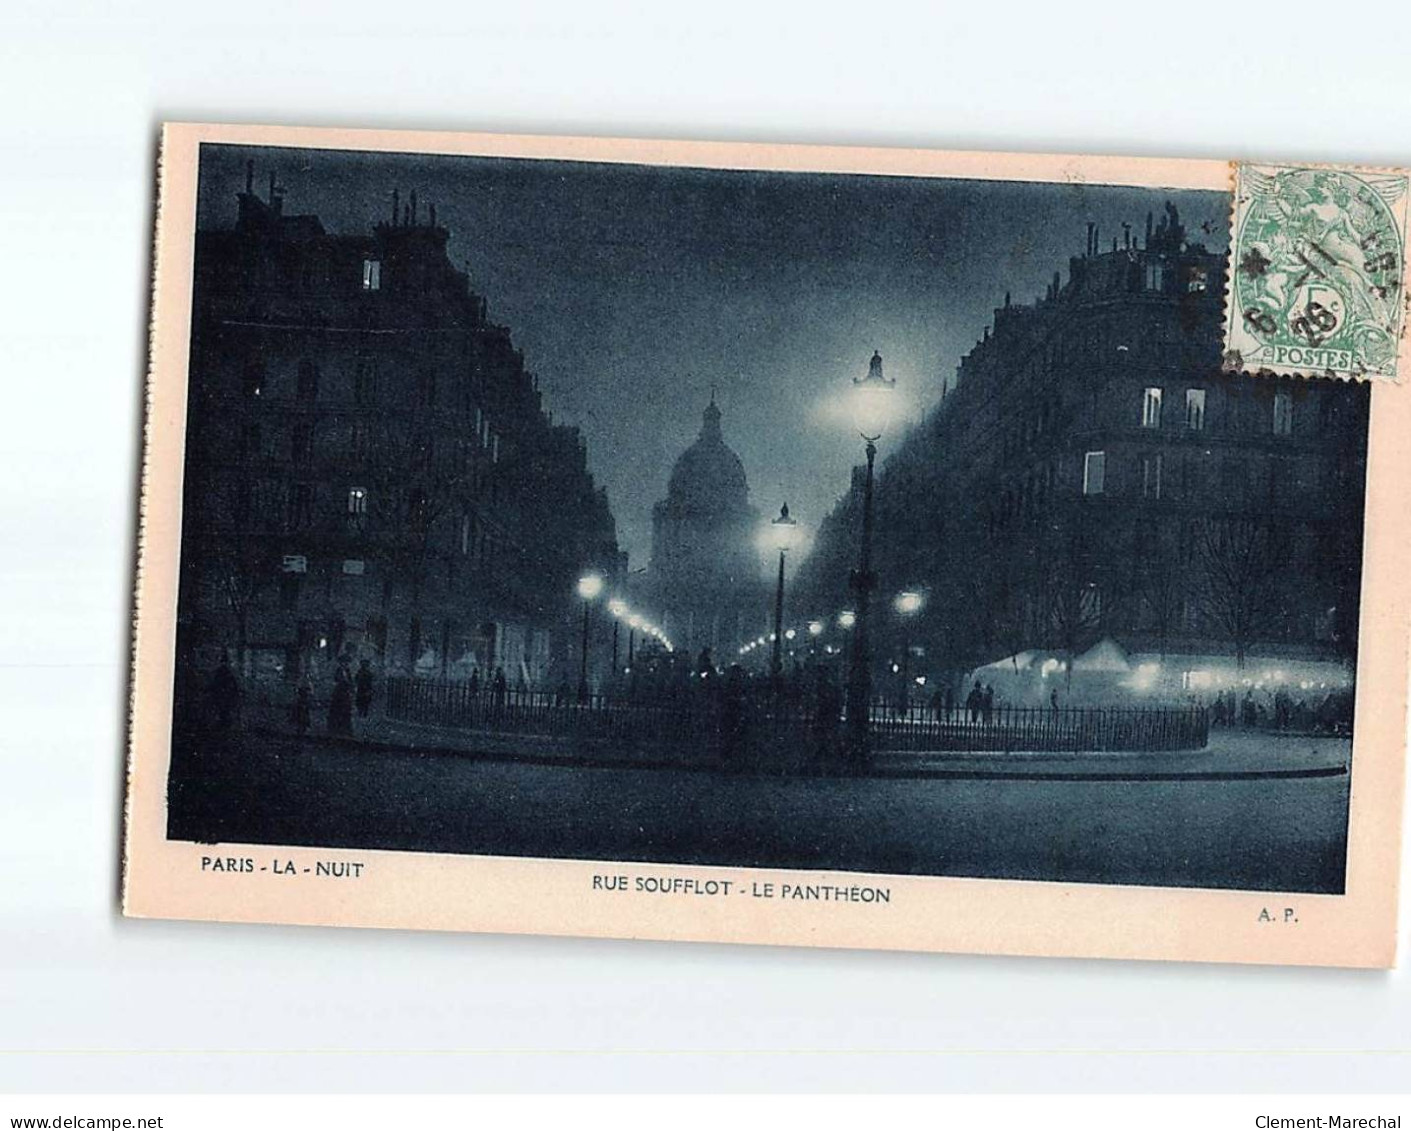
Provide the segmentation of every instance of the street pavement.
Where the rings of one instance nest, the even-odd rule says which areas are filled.
[[[554,763],[554,758],[515,761],[432,748],[303,739],[253,730],[177,753],[171,786],[171,835],[177,839],[514,855],[1178,886],[1333,892],[1342,890],[1349,783],[1346,740],[1217,732],[1212,750],[1183,755],[947,756],[945,766],[903,776],[833,777]]]

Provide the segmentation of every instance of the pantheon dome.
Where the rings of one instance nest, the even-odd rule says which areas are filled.
[[[678,515],[693,514],[703,516],[719,514],[740,514],[748,510],[748,485],[743,466],[738,456],[724,441],[721,429],[721,413],[713,399],[704,412],[701,431],[696,441],[678,457],[669,480],[667,499],[660,505]]]
[[[652,557],[649,572],[654,601],[668,635],[695,655],[708,646],[718,662],[742,640],[762,614],[762,587],[755,544],[758,514],[749,503],[748,483],[742,462],[723,437],[721,412],[713,398],[704,411],[699,437],[678,457],[669,478],[666,497],[653,507]]]

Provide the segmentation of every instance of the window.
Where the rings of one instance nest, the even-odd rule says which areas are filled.
[[[1189,271],[1186,288],[1188,293],[1198,293],[1205,292],[1208,288],[1208,272],[1202,267],[1192,267]]]
[[[1186,389],[1186,427],[1192,431],[1201,431],[1204,427],[1206,400],[1206,391],[1202,389]]]
[[[492,463],[499,463],[499,453],[500,449],[499,440],[500,438],[498,433],[494,433],[491,438],[492,444]]]
[[[1158,387],[1147,387],[1144,394],[1142,414],[1142,427],[1147,428],[1160,428],[1161,424],[1162,389]]]
[[[351,487],[348,492],[347,509],[350,515],[361,516],[367,514],[368,492],[364,487]]]
[[[1100,495],[1104,493],[1105,470],[1105,451],[1093,451],[1085,454],[1083,474],[1083,495]]]
[[[372,258],[363,259],[363,266],[362,289],[366,291],[380,291],[381,267],[380,260]]]
[[[1161,498],[1161,487],[1163,456],[1158,453],[1141,456],[1142,482],[1142,494],[1143,498],[1155,500]]]
[[[1292,395],[1288,392],[1281,391],[1274,394],[1273,409],[1273,434],[1278,435],[1288,435],[1292,434],[1293,416]]]
[[[1158,262],[1148,262],[1146,269],[1146,289],[1159,292],[1164,290],[1165,271],[1164,265]]]
[[[472,540],[472,520],[470,514],[463,514],[460,530],[460,552],[462,556],[469,556]]]

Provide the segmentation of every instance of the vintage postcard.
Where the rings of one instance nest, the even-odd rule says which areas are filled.
[[[1406,725],[1411,414],[1406,318],[1407,174],[1359,167],[191,125],[163,130],[135,647],[123,909],[134,916],[1000,953],[1380,966],[1393,963]]]

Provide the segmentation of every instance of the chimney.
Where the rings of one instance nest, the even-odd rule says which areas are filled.
[[[270,204],[273,205],[276,193],[276,172],[271,170],[268,183],[268,199]]]
[[[1131,227],[1130,223],[1124,221],[1122,224],[1123,234],[1123,245],[1124,249],[1130,249],[1131,245]]]
[[[1098,225],[1094,222],[1092,232],[1092,241],[1093,253],[1095,256],[1098,252],[1099,246],[1099,230]]]
[[[253,159],[248,159],[246,166],[245,195],[252,195],[253,189],[254,165]]]
[[[391,226],[396,227],[398,223],[398,217],[400,205],[400,197],[399,190],[394,188],[392,195],[392,211]]]
[[[1112,251],[1115,253],[1118,249],[1117,238],[1114,236],[1112,239]]]
[[[1085,251],[1085,256],[1089,256],[1093,255],[1095,250],[1094,239],[1095,224],[1090,221],[1086,225],[1087,231]]]

